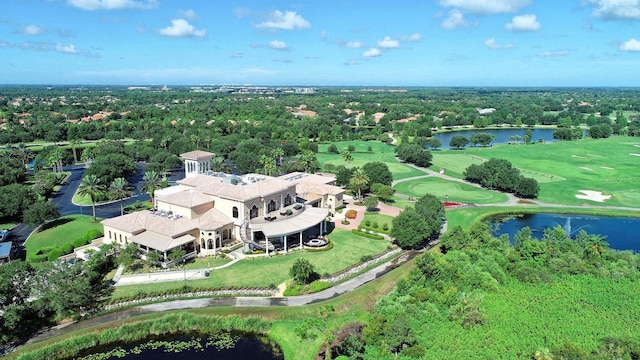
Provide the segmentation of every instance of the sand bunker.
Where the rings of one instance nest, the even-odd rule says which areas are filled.
[[[638,144],[634,144],[635,147],[640,147],[640,145]]]
[[[585,190],[579,190],[580,194],[576,194],[575,197],[581,199],[593,201],[598,202],[603,202],[611,198],[611,195],[605,195],[601,192],[599,191]]]
[[[594,170],[588,167],[581,167],[579,168],[585,170],[589,171],[593,171]]]
[[[628,155],[635,156],[640,156],[640,154],[635,153],[631,153]]]
[[[604,166],[600,166],[600,168],[609,170],[613,170],[615,169],[610,167]]]

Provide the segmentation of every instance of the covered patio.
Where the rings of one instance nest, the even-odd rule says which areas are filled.
[[[302,248],[303,242],[303,234],[315,233],[316,229],[318,235],[323,235],[327,230],[326,218],[328,214],[328,210],[323,208],[317,208],[305,205],[304,210],[288,216],[278,216],[275,220],[265,222],[261,221],[250,224],[249,229],[252,242],[258,242],[257,236],[261,236],[273,243],[278,242],[284,245],[283,251],[287,252],[290,247],[288,243],[293,239],[297,240],[295,246]],[[267,255],[270,253],[267,245],[266,250]]]
[[[146,260],[146,254],[152,251],[160,252],[160,263],[162,267],[166,268],[178,262],[195,257],[197,254],[197,242],[195,237],[189,234],[186,234],[179,237],[173,238],[148,231],[146,231],[138,235],[131,237],[130,241],[138,245],[138,246],[143,252],[143,256]],[[169,260],[169,254],[172,250],[181,248],[184,249],[186,254],[182,259]]]

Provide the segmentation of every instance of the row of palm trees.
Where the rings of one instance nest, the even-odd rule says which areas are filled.
[[[133,188],[125,178],[121,177],[114,179],[108,187],[95,175],[88,175],[83,177],[76,193],[81,196],[88,196],[92,204],[92,212],[94,223],[96,219],[95,204],[106,193],[109,199],[114,200],[120,200],[120,205],[121,215],[124,214],[123,200],[133,195]],[[142,181],[139,185],[140,190],[150,195],[153,200],[155,191],[162,188],[167,181],[154,170],[145,171]]]

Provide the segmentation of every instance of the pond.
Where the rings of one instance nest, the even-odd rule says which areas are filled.
[[[495,136],[496,140],[491,144],[502,144],[507,143],[511,140],[509,138],[513,136],[519,136],[523,139],[527,128],[506,128],[502,129],[479,129],[465,130],[446,132],[437,132],[432,135],[440,140],[444,149],[449,148],[449,142],[453,136],[463,136],[468,139],[475,133],[486,133]],[[556,141],[553,137],[553,133],[556,129],[546,129],[532,129],[532,137],[531,141],[538,142],[540,138],[545,142],[552,142]],[[586,134],[583,131],[583,136]]]
[[[274,360],[283,360],[284,358],[279,349],[254,337],[246,337],[224,336],[214,340],[205,338],[185,336],[168,339],[154,340],[134,345],[127,345],[106,349],[101,349],[102,353],[91,354],[80,359],[88,359],[112,360],[124,358],[128,359],[155,360],[185,359],[196,360],[214,359],[219,360],[259,359]]]
[[[510,218],[503,222],[492,222],[493,235],[508,234],[512,242],[515,234],[519,229],[527,226],[531,228],[534,237],[538,238],[542,238],[544,229],[551,227],[562,226],[567,234],[573,237],[581,230],[585,230],[588,234],[597,234],[602,235],[609,244],[610,248],[618,250],[630,250],[640,253],[640,218],[616,217],[599,216],[572,214],[557,214],[540,213],[536,214],[528,214]]]

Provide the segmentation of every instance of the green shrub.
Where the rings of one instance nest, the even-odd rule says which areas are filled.
[[[384,236],[376,234],[373,234],[369,233],[354,229],[352,229],[351,232],[356,235],[365,237],[376,240],[380,240],[384,239]]]
[[[364,255],[360,258],[360,262],[363,263],[364,263],[373,259],[373,256],[371,255]]]
[[[63,255],[62,249],[58,248],[54,248],[56,249],[51,250],[48,255],[47,257],[49,261],[54,261],[58,259],[59,257]]]
[[[319,292],[326,289],[331,287],[331,283],[323,281],[317,280],[318,281],[314,281],[309,285],[308,290],[308,292],[311,293]]]
[[[89,242],[94,239],[99,238],[103,236],[103,232],[97,229],[88,229],[84,234],[83,238]]]
[[[376,229],[379,227],[379,226],[377,222],[378,221],[374,221],[372,225],[373,228]]]
[[[345,219],[346,220],[342,220],[341,223],[343,225],[349,225],[350,223],[349,221]]]
[[[82,246],[86,245],[90,242],[83,237],[82,238],[78,238],[73,241],[72,243],[74,247],[74,248],[78,248]]]
[[[284,296],[296,296],[300,295],[301,291],[303,288],[303,286],[299,285],[290,285],[292,286],[288,286],[283,293]]]
[[[384,231],[388,231],[389,229],[389,227],[387,223],[383,223],[382,228]]]
[[[62,253],[66,255],[71,253],[74,251],[74,247],[71,243],[67,243],[67,244],[62,245],[61,250],[62,248]]]
[[[370,225],[371,227],[371,221],[370,219],[366,219],[365,222],[365,226],[369,227]]]

